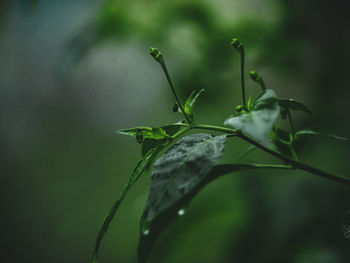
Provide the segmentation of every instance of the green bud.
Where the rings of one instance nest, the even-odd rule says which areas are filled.
[[[256,71],[252,70],[249,72],[249,74],[252,80],[257,81],[260,77]]]
[[[163,57],[162,55],[157,48],[152,48],[151,46],[150,50],[150,54],[157,62],[162,63],[163,61]]]
[[[237,50],[241,52],[242,50],[243,52],[243,44],[239,39],[236,38],[232,39],[231,44],[231,45],[237,49]]]
[[[241,112],[244,108],[244,106],[242,105],[237,105],[239,106],[235,106],[237,107],[235,108],[237,112]]]
[[[256,71],[252,70],[249,73],[251,79],[257,83],[261,86],[262,90],[265,90],[266,89],[265,86],[263,79],[261,77]]]

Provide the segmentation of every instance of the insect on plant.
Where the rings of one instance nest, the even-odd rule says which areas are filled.
[[[302,138],[312,136],[326,135],[337,139],[346,140],[345,138],[309,129],[303,130],[296,130],[293,124],[292,111],[301,111],[313,115],[308,107],[293,99],[279,98],[273,90],[266,88],[263,80],[257,72],[249,71],[250,78],[260,86],[262,91],[255,99],[250,98],[246,100],[245,92],[244,51],[243,43],[237,39],[233,39],[231,44],[240,54],[242,104],[237,106],[234,113],[224,121],[224,127],[197,123],[194,118],[193,109],[195,104],[204,89],[197,92],[193,91],[184,104],[177,95],[162,54],[155,48],[150,48],[150,54],[161,66],[176,101],[173,110],[182,114],[184,119],[176,123],[155,127],[140,127],[118,130],[118,133],[135,137],[141,145],[142,158],[137,164],[125,187],[104,220],[98,234],[93,255],[92,262],[96,263],[101,241],[126,194],[143,173],[150,169],[153,162],[157,156],[163,149],[168,148],[166,152],[155,161],[152,172],[149,196],[140,223],[140,237],[138,249],[138,259],[140,263],[145,262],[159,236],[166,228],[170,224],[182,215],[192,199],[201,189],[214,180],[229,173],[245,170],[263,169],[282,170],[299,169],[324,178],[345,184],[350,185],[350,178],[334,175],[302,162],[298,158],[295,145]],[[224,154],[226,140],[239,139],[252,145],[248,150],[259,149],[279,160],[281,164],[239,163],[217,164]],[[289,132],[277,126],[276,121],[279,117],[289,122]],[[349,217],[347,213],[344,217],[343,228],[345,236],[349,238]],[[191,130],[201,130],[202,132],[185,136]],[[209,132],[215,132],[221,135],[213,135]]]

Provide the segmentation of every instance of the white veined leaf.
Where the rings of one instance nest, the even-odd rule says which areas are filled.
[[[265,146],[270,147],[272,143],[270,137],[270,133],[279,115],[280,111],[280,107],[277,100],[277,94],[272,90],[268,89],[262,93],[262,95],[257,98],[253,105],[253,110],[247,113],[242,114],[237,116],[231,117],[225,120],[224,124],[231,127],[241,130],[245,134]]]

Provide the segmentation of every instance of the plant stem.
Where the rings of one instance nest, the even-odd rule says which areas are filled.
[[[289,149],[293,157],[293,159],[297,160],[298,162],[299,160],[299,159],[295,150],[293,144],[288,144]]]
[[[194,125],[190,127],[193,129],[203,129],[216,131],[221,132],[227,133],[231,135],[235,135],[239,131],[236,129],[227,128],[218,126],[210,125],[200,124],[198,125]]]
[[[288,146],[292,155],[295,160],[299,160],[299,159],[296,152],[294,148],[293,142],[294,142],[295,135],[295,131],[293,123],[291,114],[289,109],[287,109],[287,116],[288,118],[291,131],[290,140],[288,144]]]
[[[291,165],[274,164],[248,164],[253,167],[260,168],[271,169],[269,168],[276,169],[294,169],[296,168]]]
[[[245,95],[245,89],[244,72],[244,58],[245,56],[243,44],[242,47],[239,53],[240,53],[241,63],[241,83],[242,95],[243,105],[245,109],[247,109]]]
[[[257,147],[265,152],[270,154],[275,157],[291,165],[296,168],[306,171],[325,178],[330,180],[337,181],[337,182],[345,184],[350,185],[350,178],[343,177],[341,176],[337,176],[326,172],[319,169],[298,161],[276,152],[262,145],[250,138],[246,136],[243,133],[239,132],[236,135],[240,138]]]
[[[182,104],[179,99],[177,95],[171,79],[165,64],[164,60],[162,60],[162,62],[160,64],[164,72],[168,82],[171,88],[173,94],[182,112],[183,113],[186,120],[190,125],[192,122],[185,112]]]
[[[181,130],[173,136],[173,140],[174,139],[192,129],[200,129],[211,130],[221,132],[228,134],[229,137],[236,136],[249,143],[253,145],[267,153],[281,160],[290,165],[294,168],[300,169],[330,180],[345,184],[350,185],[350,178],[340,176],[331,174],[309,165],[301,162],[297,160],[292,159],[284,155],[274,151],[262,145],[249,137],[245,135],[240,131],[236,129],[232,129],[218,126],[201,124],[197,125],[191,125]]]
[[[242,159],[246,156],[253,151],[257,149],[255,146],[250,146],[247,150],[240,155],[236,160],[238,161]]]
[[[292,141],[293,143],[295,132],[294,127],[290,111],[291,110],[287,109],[287,114],[291,130],[292,137]]]

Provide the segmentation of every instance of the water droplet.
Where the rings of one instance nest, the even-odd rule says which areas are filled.
[[[350,210],[346,212],[343,217],[342,224],[342,229],[344,236],[348,239],[350,239]]]
[[[178,210],[178,215],[181,216],[185,214],[185,209],[182,209]]]
[[[146,236],[150,234],[150,230],[149,229],[145,229],[143,232],[143,236],[144,235]]]
[[[146,220],[142,223],[142,233],[145,237],[146,236],[150,234],[150,222]]]

